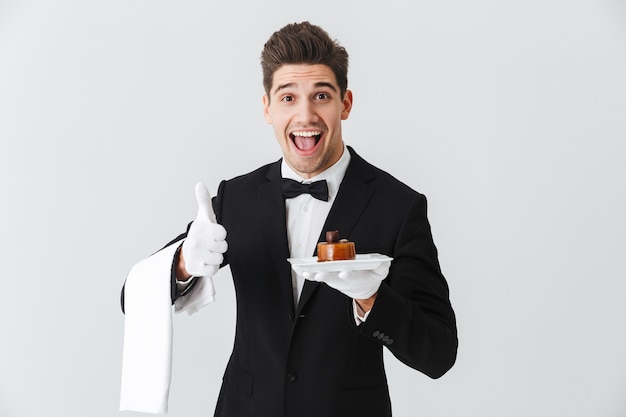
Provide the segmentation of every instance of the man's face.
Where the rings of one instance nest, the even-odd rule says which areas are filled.
[[[314,65],[302,64],[282,66],[274,73],[270,96],[263,96],[265,120],[272,125],[277,139],[282,149],[284,158],[288,165],[303,178],[310,178],[322,172],[340,159],[343,151],[343,144],[341,130],[341,121],[348,118],[352,105],[352,93],[348,90],[342,99],[334,74],[328,66],[319,64]]]

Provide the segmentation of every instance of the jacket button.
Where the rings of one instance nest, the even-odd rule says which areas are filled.
[[[380,331],[377,330],[373,332],[372,336],[375,338],[379,336],[380,332]]]
[[[287,376],[287,381],[290,383],[294,383],[297,381],[298,377],[296,373],[294,372],[288,372],[286,376]]]

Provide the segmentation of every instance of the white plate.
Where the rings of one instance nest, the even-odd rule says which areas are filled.
[[[343,270],[372,270],[377,268],[385,261],[391,261],[393,258],[377,253],[369,254],[357,254],[355,260],[346,260],[336,261],[318,262],[317,257],[297,258],[288,258],[287,260],[292,264],[292,268],[298,273],[305,272],[337,272]]]

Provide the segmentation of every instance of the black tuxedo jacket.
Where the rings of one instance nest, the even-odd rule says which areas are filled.
[[[364,160],[350,148],[351,160],[319,239],[325,240],[325,230],[339,230],[342,236],[355,242],[357,253],[382,253],[394,258],[388,277],[382,283],[374,306],[366,322],[355,326],[351,299],[323,283],[306,281],[298,305],[294,305],[287,238],[285,206],[281,191],[280,161],[264,166],[250,173],[221,183],[213,203],[218,222],[226,228],[229,248],[224,263],[230,265],[237,297],[237,312],[234,348],[226,368],[215,414],[220,417],[302,417],[391,416],[391,407],[383,360],[383,348],[387,348],[403,363],[433,378],[438,378],[450,369],[456,359],[457,339],[455,316],[449,300],[448,286],[441,272],[427,217],[425,197]]]

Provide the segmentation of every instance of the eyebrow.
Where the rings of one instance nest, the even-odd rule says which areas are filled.
[[[314,87],[318,88],[325,87],[331,89],[333,92],[337,92],[337,88],[332,83],[328,82],[318,82],[314,84]],[[274,94],[275,94],[284,89],[290,88],[295,86],[297,84],[292,82],[280,85],[274,90]]]

